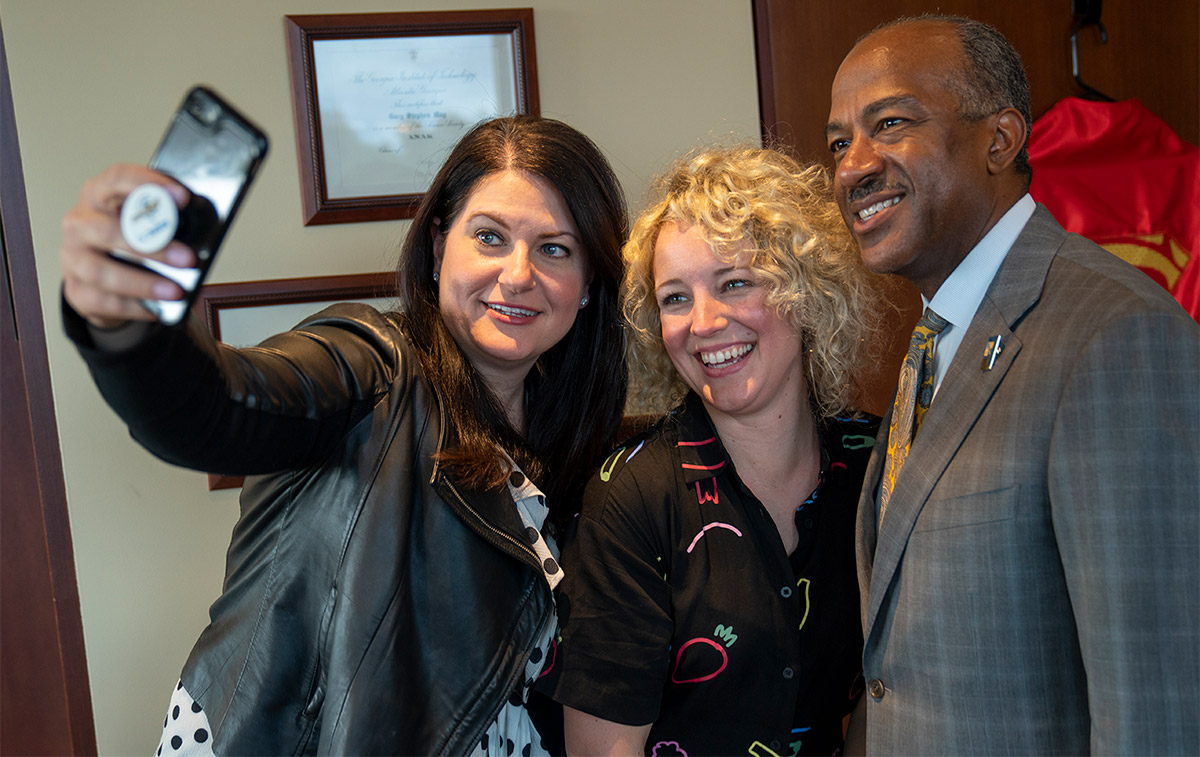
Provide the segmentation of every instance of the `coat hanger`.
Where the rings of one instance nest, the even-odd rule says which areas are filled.
[[[1099,29],[1101,44],[1107,44],[1108,38],[1107,31],[1100,19],[1102,0],[1072,0],[1073,23],[1070,35],[1070,47],[1073,77],[1076,83],[1083,91],[1082,98],[1108,102],[1115,102],[1113,98],[1088,85],[1081,79],[1078,60],[1077,39],[1079,31],[1086,26],[1094,25]]]

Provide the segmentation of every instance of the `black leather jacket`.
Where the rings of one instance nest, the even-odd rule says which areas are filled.
[[[431,458],[450,441],[438,399],[426,381],[396,318],[361,305],[337,305],[256,348],[237,350],[218,344],[194,325],[186,329],[156,329],[133,349],[116,354],[95,349],[81,320],[67,308],[66,323],[105,397],[144,446],[169,462],[207,471],[261,475],[247,479],[228,557],[224,589],[182,673],[183,684],[210,717],[216,754],[459,754],[471,751],[518,685],[539,630],[554,621],[553,600],[508,493],[471,491],[456,483]]]

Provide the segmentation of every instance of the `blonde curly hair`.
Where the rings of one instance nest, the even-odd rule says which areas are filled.
[[[734,245],[746,239],[752,246],[750,266],[767,290],[766,302],[799,331],[807,351],[804,361],[813,410],[820,416],[830,416],[850,410],[857,391],[859,361],[878,331],[880,301],[876,277],[867,270],[833,200],[831,181],[822,166],[804,167],[776,150],[745,147],[708,148],[679,161],[654,183],[656,200],[639,217],[622,252],[627,266],[622,284],[622,308],[633,333],[629,348],[631,373],[629,413],[661,413],[673,406],[687,391],[664,347],[653,272],[654,251],[661,228],[668,223],[699,226],[717,256],[732,263]]]

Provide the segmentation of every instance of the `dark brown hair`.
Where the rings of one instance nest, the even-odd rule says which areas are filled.
[[[578,508],[577,496],[583,484],[607,453],[623,411],[626,390],[625,337],[619,310],[619,284],[622,274],[620,251],[627,234],[626,208],[619,183],[597,146],[583,134],[560,121],[519,115],[479,123],[459,141],[433,181],[414,218],[403,248],[399,270],[402,307],[407,329],[425,373],[442,402],[455,441],[440,460],[466,483],[483,489],[501,485],[510,472],[496,450],[503,447],[547,496],[553,518],[560,523]],[[441,229],[448,229],[481,178],[510,168],[540,177],[558,189],[581,235],[592,280],[588,290],[589,304],[580,310],[568,335],[541,356],[525,381],[527,431],[523,436],[514,429],[486,383],[466,358],[443,323],[434,280],[433,220],[439,219]]]

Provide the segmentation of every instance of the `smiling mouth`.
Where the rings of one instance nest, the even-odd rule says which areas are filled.
[[[498,313],[509,317],[524,318],[534,317],[539,314],[539,311],[490,303],[485,303],[488,308]]]
[[[857,213],[860,220],[866,221],[879,212],[898,203],[903,197],[897,196],[873,204]]]
[[[754,345],[748,344],[711,352],[700,352],[699,356],[702,363],[708,368],[723,368],[741,361],[754,349]]]

